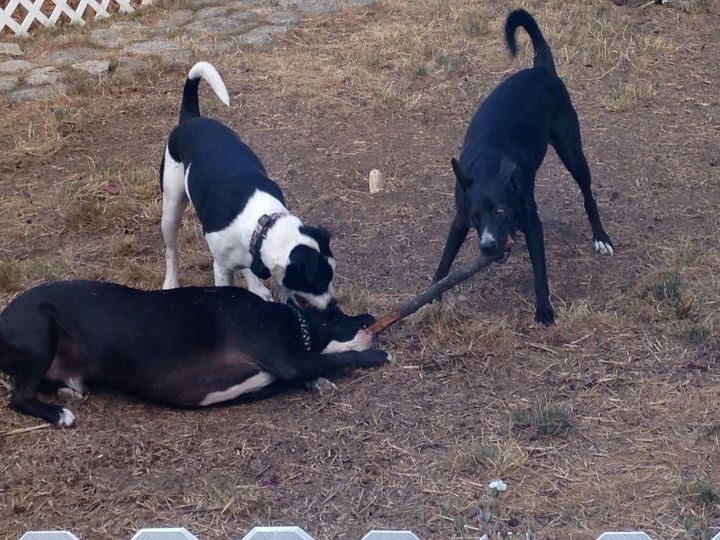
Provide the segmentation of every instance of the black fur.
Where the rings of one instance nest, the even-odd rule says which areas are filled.
[[[613,246],[603,228],[592,192],[590,173],[582,148],[578,119],[566,87],[556,74],[551,52],[531,14],[519,9],[509,15],[505,27],[505,38],[512,54],[516,54],[515,29],[522,26],[529,33],[535,49],[534,67],[520,71],[502,82],[481,104],[470,123],[459,160],[451,160],[456,179],[455,191],[456,213],[436,275],[435,282],[446,276],[471,226],[478,231],[481,251],[491,254],[505,249],[507,238],[519,230],[525,234],[534,272],[536,299],[536,320],[543,324],[553,324],[555,315],[550,301],[545,259],[542,223],[539,218],[534,195],[535,175],[545,156],[548,144],[553,146],[581,189],[594,240]],[[482,231],[487,232],[483,241]]]

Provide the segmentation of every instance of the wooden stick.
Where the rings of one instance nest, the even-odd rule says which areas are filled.
[[[504,257],[502,252],[498,254],[490,257],[481,255],[473,262],[468,264],[434,284],[424,292],[419,294],[379,319],[367,329],[372,334],[378,334],[386,329],[396,322],[414,313],[426,304],[430,302],[452,287],[469,278],[492,263]],[[512,245],[512,241],[509,237],[505,250],[509,250]]]

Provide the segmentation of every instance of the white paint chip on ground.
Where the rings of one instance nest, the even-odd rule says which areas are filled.
[[[368,178],[369,190],[371,194],[377,193],[384,190],[384,180],[383,175],[381,171],[377,169],[374,169],[370,171]]]

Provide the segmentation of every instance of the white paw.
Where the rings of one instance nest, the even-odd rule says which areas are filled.
[[[333,392],[337,390],[337,386],[332,382],[325,378],[321,377],[313,381],[312,385],[312,389],[322,395],[323,394]]]
[[[608,243],[602,242],[604,241],[594,240],[594,248],[596,252],[602,255],[613,255],[614,251],[613,247]]]
[[[389,353],[386,353],[387,357],[387,361],[388,363],[392,363],[394,360],[393,356]]]
[[[72,412],[64,408],[57,423],[58,427],[72,427],[75,423],[75,417]]]
[[[87,397],[83,393],[75,389],[68,387],[62,387],[57,390],[57,394],[58,398],[65,402],[78,401],[82,401]]]

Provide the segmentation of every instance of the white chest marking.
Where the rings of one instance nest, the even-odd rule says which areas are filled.
[[[237,385],[232,386],[224,391],[210,392],[199,404],[199,406],[206,406],[234,399],[244,394],[253,392],[263,388],[276,380],[274,376],[267,372],[259,372]]]

